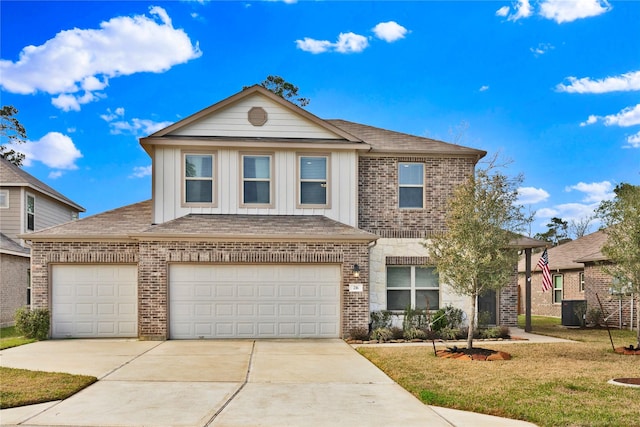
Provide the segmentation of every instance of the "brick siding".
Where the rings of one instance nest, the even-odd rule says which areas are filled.
[[[600,266],[593,263],[587,263],[585,266],[585,291],[587,303],[587,312],[592,309],[600,309],[598,298],[602,304],[605,316],[609,316],[607,323],[613,327],[618,327],[629,328],[631,321],[631,296],[625,296],[620,297],[610,294],[609,290],[612,285],[612,277],[604,271]],[[635,328],[640,308],[640,304],[636,297],[635,301],[633,325]]]
[[[138,263],[138,334],[141,339],[163,340],[168,338],[168,267],[171,262],[224,263],[242,264],[273,263],[306,264],[311,263],[330,263],[342,265],[342,336],[346,336],[352,328],[368,327],[369,308],[368,267],[368,243],[222,242],[193,242],[143,241],[139,243],[61,242],[34,242],[32,252],[34,256],[32,272],[33,303],[35,307],[48,307],[50,299],[49,273],[51,264],[106,263]],[[363,283],[363,292],[349,292],[349,283]],[[352,269],[354,264],[360,265],[360,277],[354,279]]]
[[[545,292],[542,291],[542,275],[540,271],[536,271],[532,273],[531,288],[531,311],[532,315],[556,317],[561,317],[562,306],[560,302],[553,304],[553,290]],[[552,275],[559,274],[563,274],[563,294],[562,299],[567,300],[585,300],[585,292],[580,291],[580,274],[584,270],[561,270],[559,273],[552,271]],[[517,275],[520,295],[520,301],[519,310],[520,314],[525,314],[525,297],[526,293],[525,286],[525,274],[521,273]]]
[[[359,197],[358,214],[359,228],[389,238],[420,238],[435,232],[443,232],[447,198],[451,196],[456,185],[463,182],[474,172],[475,160],[470,158],[438,157],[400,157],[360,156],[359,161],[359,172],[358,191]],[[425,204],[423,209],[399,209],[398,204],[398,162],[414,162],[424,163]]]

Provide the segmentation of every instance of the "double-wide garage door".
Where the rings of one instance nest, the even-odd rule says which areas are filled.
[[[76,338],[111,337],[138,337],[137,327],[138,310],[137,299],[137,267],[133,265],[53,265],[52,270],[52,337],[57,338],[72,337]]]
[[[174,339],[215,338],[269,338],[338,337],[340,325],[340,267],[335,265],[213,265],[175,264],[170,266],[169,283],[169,336]]]

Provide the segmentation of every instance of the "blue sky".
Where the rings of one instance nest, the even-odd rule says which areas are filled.
[[[537,215],[532,232],[543,231],[552,215],[575,221],[587,217],[602,199],[610,198],[616,183],[640,184],[640,2],[592,0],[436,1],[391,2],[279,1],[107,1],[4,1],[0,2],[0,104],[19,108],[18,120],[27,128],[29,142],[19,148],[27,154],[26,170],[88,209],[84,217],[151,197],[150,161],[137,139],[196,112],[272,74],[281,76],[300,87],[300,95],[311,99],[307,110],[324,119],[338,118],[470,146],[511,161],[503,172],[511,175],[524,174],[520,200]]]

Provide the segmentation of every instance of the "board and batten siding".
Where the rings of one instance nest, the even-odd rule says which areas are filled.
[[[182,171],[182,153],[190,150],[173,147],[156,147],[154,158],[154,223],[163,223],[191,213],[198,214],[244,214],[267,215],[323,215],[331,219],[356,227],[357,223],[357,159],[355,151],[342,151],[330,153],[329,190],[330,204],[328,208],[297,208],[297,170],[296,166],[298,155],[306,151],[287,151],[283,150],[273,151],[273,208],[260,208],[240,207],[241,202],[240,153],[245,151],[223,148],[210,150],[216,154],[215,167],[215,182],[217,201],[216,207],[182,207],[183,182]],[[203,151],[200,146],[197,151]]]
[[[172,132],[172,135],[187,136],[208,136],[212,135],[228,137],[294,138],[340,139],[341,137],[294,113],[262,95],[257,94],[246,99],[241,100],[225,109],[217,112]],[[247,113],[253,107],[262,107],[268,114],[268,121],[263,126],[254,126],[247,120]]]

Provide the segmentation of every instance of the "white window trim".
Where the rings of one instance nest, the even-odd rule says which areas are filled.
[[[36,216],[37,212],[36,207],[36,198],[34,194],[27,192],[25,198],[25,229],[27,232],[36,230]],[[29,214],[33,215],[33,229],[29,229]],[[33,198],[33,212],[29,212],[29,198]]]
[[[0,194],[4,195],[3,196],[0,200],[3,200],[4,202],[5,203],[0,203],[0,209],[7,209],[10,207],[9,194],[9,190],[3,189],[4,190],[0,190]]]
[[[424,163],[416,162],[398,162],[398,209],[417,210],[423,210],[425,207],[425,167]],[[412,165],[414,164],[421,165],[422,169],[422,185],[410,184],[400,184],[400,168],[404,165]],[[422,188],[422,207],[404,207],[400,206],[400,188]]]
[[[553,291],[552,298],[553,304],[561,304],[564,296],[564,278],[563,274],[553,274],[552,277],[552,293]],[[560,288],[556,288],[556,280],[557,276],[561,278],[561,286]],[[556,293],[558,290],[561,292],[561,296],[560,301],[556,301]]]
[[[579,275],[578,280],[579,278],[579,291],[581,292],[585,292],[585,274],[584,272],[580,272]]]
[[[296,208],[301,209],[310,208],[308,209],[319,208],[327,209],[331,207],[330,199],[331,201],[331,185],[330,181],[331,171],[331,158],[330,154],[324,153],[297,153],[296,170],[297,181],[296,188]],[[301,177],[301,163],[302,159],[307,157],[318,158],[326,158],[326,163],[325,180],[317,180],[307,179],[303,180]],[[322,204],[304,204],[301,202],[302,192],[301,188],[303,182],[325,182],[326,186],[326,203]]]
[[[395,291],[410,290],[411,309],[415,309],[416,305],[416,290],[425,290],[438,291],[439,300],[438,303],[438,308],[436,310],[440,308],[441,289],[439,283],[437,287],[416,287],[416,268],[425,268],[425,266],[405,265],[387,265],[385,271],[385,275],[387,274],[388,268],[410,268],[411,273],[410,276],[410,287],[389,287],[387,284],[387,280],[385,277],[385,286],[386,288],[385,297],[389,291]],[[404,307],[403,309],[391,309],[391,311],[398,312],[404,311]],[[431,268],[430,266],[426,266],[426,268]],[[388,299],[387,301],[387,310],[388,308]]]
[[[218,168],[217,161],[218,157],[217,152],[213,151],[186,150],[181,152],[181,207],[217,207],[217,188],[218,184],[217,175]],[[205,177],[202,178],[198,177],[191,177],[187,178],[186,173],[186,155],[210,155],[212,158],[212,174],[211,178]],[[204,181],[209,180],[212,182],[212,203],[204,202],[187,202],[186,197],[186,190],[187,180],[200,180]]]
[[[273,152],[241,152],[239,155],[239,197],[240,195],[239,203],[239,207],[244,208],[274,208],[275,205],[274,200],[274,190],[275,186],[274,171],[274,161],[275,157]],[[244,185],[245,181],[252,182],[262,182],[267,180],[260,178],[244,178],[244,157],[269,157],[269,170],[270,176],[268,180],[269,184],[269,203],[245,203],[244,198]]]

